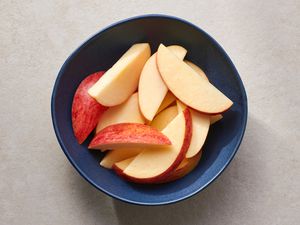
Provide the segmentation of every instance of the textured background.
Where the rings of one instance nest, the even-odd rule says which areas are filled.
[[[246,1],[242,0],[230,1],[168,1],[137,1],[31,0],[14,1],[10,0],[0,0],[0,187],[0,224],[52,224],[92,225],[99,224],[141,225],[160,224],[168,225],[173,224],[231,224],[235,225],[246,224],[273,224],[297,225],[300,220],[300,124],[298,119],[300,108],[300,1]],[[93,188],[77,174],[65,157],[56,140],[52,127],[50,115],[50,96],[55,79],[61,65],[71,52],[83,41],[103,27],[121,19],[146,13],[162,13],[181,17],[198,25],[214,37],[225,49],[235,64],[244,82],[249,97],[249,114],[248,125],[243,142],[237,155],[221,177],[201,193],[186,201],[173,205],[161,207],[142,207],[130,205],[114,200]]]

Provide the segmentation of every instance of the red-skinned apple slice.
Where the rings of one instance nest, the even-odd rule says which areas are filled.
[[[120,123],[118,124],[114,124],[107,127],[98,132],[89,145],[89,149],[98,149],[103,150],[121,148],[142,148],[149,147],[147,148],[161,147],[165,147],[172,144],[168,137],[161,132],[154,128],[150,126],[142,124],[134,123]]]
[[[153,182],[156,183],[165,183],[169,182],[174,181],[181,178],[185,176],[193,170],[198,164],[201,158],[202,152],[201,150],[198,154],[191,158],[184,158],[183,160],[175,170],[167,177],[163,180],[159,182]],[[114,169],[116,173],[122,177],[124,177],[124,173],[123,172],[135,158],[136,157],[131,157],[118,162],[113,165],[113,169]]]
[[[195,156],[202,148],[204,144],[209,130],[210,124],[210,116],[198,112],[194,110],[190,109],[191,110],[192,126],[193,134],[192,136],[190,145],[188,150],[186,154],[186,158],[190,158]],[[177,99],[177,106],[178,112],[185,110],[188,107]]]
[[[201,151],[191,158],[185,158],[175,170],[172,174],[163,181],[160,183],[165,183],[177,180],[185,176],[195,169],[195,168],[198,164],[201,158],[202,152],[203,151]]]
[[[101,105],[88,94],[88,89],[96,83],[104,73],[104,71],[100,71],[90,75],[83,80],[78,87],[76,91],[73,99],[72,108],[72,125],[75,136],[79,144],[83,143],[84,141],[93,130],[96,126],[101,116],[107,108],[107,107]]]
[[[193,69],[175,55],[163,45],[161,44],[157,52],[157,65],[162,78],[169,89],[177,98],[187,105],[194,109],[206,114],[217,114],[225,111],[229,109],[233,103],[230,99],[226,97],[226,96],[215,87],[197,74]]]
[[[148,59],[141,73],[139,84],[139,103],[141,111],[145,118],[150,121],[153,119],[164,99],[167,93],[168,89],[163,81],[157,68],[156,61],[156,52]],[[180,46],[175,45],[166,47],[171,51],[181,60],[183,59],[187,52],[187,50]]]
[[[107,153],[102,160],[101,159],[100,165],[106,168],[111,169],[114,164],[121,161],[134,156],[138,155],[143,149],[135,148],[128,149],[124,148],[125,149],[116,149],[108,151]]]
[[[138,155],[135,158],[126,168],[121,175],[126,179],[134,182],[141,183],[153,183],[163,181],[167,177],[174,171],[184,158],[187,150],[189,146],[192,134],[191,123],[191,117],[188,108],[182,112],[170,122],[166,128],[162,132],[172,141],[172,145],[167,148],[146,149]]]

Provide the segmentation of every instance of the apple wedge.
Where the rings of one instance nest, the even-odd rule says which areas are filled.
[[[103,113],[103,114],[100,119],[96,128],[96,133],[97,133],[104,128],[110,125],[120,123],[139,123],[144,124],[145,120],[142,115],[139,108],[138,98],[138,94],[134,93],[130,98],[123,103],[119,105],[111,107]]]
[[[208,77],[206,75],[202,69],[193,63],[189,61],[185,60],[184,62],[189,66],[199,75],[206,80],[209,81]]]
[[[105,106],[113,106],[121,104],[125,101],[137,90],[140,74],[146,62],[150,56],[151,52],[150,47],[148,43],[142,43],[138,44],[134,44],[113,66],[106,72],[104,76],[95,83],[87,92],[101,104]]]
[[[159,182],[163,180],[170,175],[175,168],[180,164],[184,157],[189,146],[192,134],[191,123],[191,118],[190,113],[187,108],[184,112],[182,112],[175,117],[162,132],[164,134],[172,141],[172,145],[167,148],[146,149],[135,157],[135,158],[126,168],[121,175],[126,179],[134,182],[141,183],[150,183]]]
[[[209,130],[211,118],[211,116],[200,113],[194,110],[190,109],[191,110],[192,126],[192,131],[193,135],[192,136],[190,145],[188,150],[186,154],[186,158],[190,158],[195,156],[199,151],[201,151],[202,147],[204,144]],[[186,109],[188,107],[177,99],[177,106],[178,112],[180,112]]]
[[[100,164],[101,166],[106,168],[111,169],[114,164],[121,161],[134,156],[138,155],[143,149],[135,148],[128,149],[124,148],[126,149],[116,149],[109,151],[108,152],[101,161]]]
[[[158,110],[158,109],[167,93],[168,89],[163,81],[157,68],[156,61],[156,53],[149,58],[144,67],[141,73],[139,84],[139,103],[141,111],[145,118],[150,121],[153,119]],[[180,46],[169,46],[168,49],[174,53],[181,61],[186,54],[187,50]]]
[[[78,87],[76,91],[73,99],[72,108],[72,125],[75,136],[79,144],[83,143],[84,141],[93,130],[96,126],[99,119],[104,112],[107,108],[98,103],[98,102],[88,95],[87,91],[91,86],[95,84],[100,77],[104,74],[104,70],[90,75],[83,80]]]
[[[210,117],[210,123],[211,125],[222,119],[224,117],[220,114],[216,114],[218,115],[214,115]]]
[[[161,183],[165,183],[177,180],[185,176],[193,170],[195,169],[195,168],[198,164],[201,158],[202,152],[201,150],[198,154],[191,158],[184,158],[183,160],[175,170],[167,177],[163,180],[159,182],[153,182],[158,184]],[[122,177],[124,177],[125,176],[123,172],[130,164],[135,158],[135,156],[134,156],[115,163],[112,167],[115,171],[116,173]]]
[[[131,157],[126,159],[125,159],[121,161],[114,163],[112,167],[118,175],[123,176],[123,172],[126,168],[135,158],[136,157]]]
[[[168,177],[163,181],[160,183],[165,183],[169,182],[174,181],[183,177],[190,173],[191,171],[195,169],[195,168],[198,164],[201,158],[202,152],[203,151],[201,151],[191,158],[185,158],[170,176]]]
[[[203,113],[210,114],[217,114],[225,111],[229,109],[233,103],[232,101],[210,83],[201,77],[189,66],[175,55],[162,44],[161,43],[157,52],[157,62],[158,68],[162,78],[169,89],[177,98],[190,107]]]
[[[161,131],[162,130],[176,117],[178,113],[177,106],[172,106],[167,108],[161,112],[156,116],[154,118],[150,125]]]
[[[172,144],[168,137],[156,129],[147,125],[135,123],[120,123],[118,124],[114,124],[107,127],[98,132],[89,145],[89,149],[98,149],[102,150],[122,148],[138,148],[153,147],[151,148],[158,147],[165,147]]]
[[[169,91],[168,91],[164,99],[158,109],[156,114],[157,114],[169,106],[176,101],[176,97]]]
[[[202,69],[193,63],[189,61],[185,60],[184,62],[190,66],[195,72],[209,82],[209,80],[205,73],[204,73]],[[216,114],[218,115],[212,115],[211,118],[211,125],[222,119],[224,117],[220,114]]]

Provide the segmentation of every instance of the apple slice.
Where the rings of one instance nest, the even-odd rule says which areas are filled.
[[[164,99],[158,109],[156,114],[157,114],[169,106],[176,101],[176,97],[169,91],[168,91]]]
[[[202,69],[193,63],[189,61],[185,60],[184,62],[189,66],[199,75],[206,80],[209,81],[208,77],[206,75]]]
[[[89,145],[89,149],[98,149],[103,150],[121,148],[127,148],[160,147],[165,147],[172,144],[168,137],[156,129],[147,125],[135,123],[120,123],[118,124],[114,124],[107,127],[98,132]]]
[[[158,110],[158,109],[167,93],[168,89],[163,81],[157,68],[156,61],[156,53],[149,58],[144,67],[141,74],[139,82],[139,102],[142,113],[147,120],[151,121],[154,117]],[[181,60],[183,59],[187,51],[187,50],[180,46],[169,46],[168,48]]]
[[[201,151],[191,158],[185,158],[170,176],[168,177],[163,181],[160,183],[165,183],[177,180],[185,176],[195,169],[195,168],[198,164],[201,158],[202,152],[203,151]],[[126,166],[125,164],[124,166]]]
[[[224,117],[220,114],[216,114],[218,115],[214,115],[210,117],[210,123],[211,125],[222,119]]]
[[[209,114],[217,114],[225,111],[229,109],[233,103],[229,98],[228,98],[221,92],[211,84],[201,77],[190,67],[176,56],[161,43],[157,52],[157,63],[159,71],[165,83],[171,92],[179,99],[184,103],[192,108],[204,113]]]
[[[95,84],[100,77],[104,74],[104,70],[90,75],[83,80],[78,87],[76,91],[73,99],[72,108],[72,125],[75,136],[79,144],[83,143],[84,141],[93,130],[96,126],[99,119],[104,112],[107,108],[101,105],[91,97],[89,96],[87,92],[90,87]]]
[[[211,117],[208,115],[203,114],[191,109],[192,125],[192,130],[193,135],[192,136],[190,145],[188,150],[186,154],[186,158],[190,158],[195,156],[201,149],[205,142],[209,129],[210,125]],[[177,106],[178,112],[180,112],[186,109],[188,107],[177,99]]]
[[[109,109],[104,112],[100,119],[96,128],[96,133],[97,133],[104,128],[110,125],[120,123],[140,123],[144,124],[145,120],[142,115],[139,108],[138,99],[138,93],[134,93],[130,98],[123,103],[117,106],[110,107]]]
[[[153,182],[156,183],[165,183],[177,180],[185,176],[193,170],[198,164],[201,158],[202,152],[201,150],[198,154],[191,158],[184,158],[183,160],[175,170],[167,177],[163,180],[159,182]],[[124,177],[125,176],[123,172],[130,164],[135,158],[135,155],[134,157],[128,158],[118,162],[114,164],[112,168],[114,169],[116,173],[122,177]]]
[[[135,157],[131,157],[126,159],[125,159],[121,161],[114,163],[112,168],[114,169],[117,174],[122,176],[123,174],[123,172],[128,165],[135,159]]]
[[[196,65],[193,63],[189,61],[185,60],[186,64],[187,64],[199,75],[209,82],[209,80],[206,75],[201,68]],[[220,114],[216,114],[218,115],[212,115],[211,118],[211,125],[222,119],[224,117]]]
[[[137,155],[144,149],[134,148],[129,149],[124,148],[126,149],[116,149],[109,151],[108,152],[101,161],[100,164],[101,166],[106,168],[111,169],[114,164],[118,162]]]
[[[151,52],[150,47],[148,43],[142,43],[138,44],[135,44],[106,72],[104,76],[100,79],[89,89],[88,93],[94,98],[101,104],[107,106],[113,106],[121,104],[125,101],[137,90],[140,74],[146,62],[150,56]]]
[[[167,48],[180,59],[183,60],[187,53],[187,50],[181,46],[177,45],[170,45],[172,46],[168,46]]]
[[[159,113],[153,120],[150,125],[161,131],[162,130],[176,117],[178,113],[177,106],[172,106],[168,108]]]
[[[189,146],[192,134],[191,123],[191,118],[190,113],[188,109],[187,109],[179,114],[174,118],[162,132],[171,140],[172,144],[169,148],[146,149],[138,155],[135,158],[123,172],[122,176],[126,179],[136,182],[141,183],[150,183],[159,182],[163,180],[171,174],[174,169],[179,165],[184,158],[186,152]]]

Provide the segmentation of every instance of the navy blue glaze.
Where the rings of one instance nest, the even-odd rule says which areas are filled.
[[[145,15],[124,20],[114,24],[102,30],[82,44],[79,48],[75,50],[62,66],[55,83],[52,95],[51,110],[54,129],[62,149],[72,164],[85,179],[98,189],[115,198],[131,203],[145,205],[160,205],[172,203],[185,199],[201,191],[220,175],[233,158],[242,140],[247,120],[247,99],[244,87],[239,75],[229,57],[217,42],[201,29],[190,23],[178,18],[162,15]],[[106,70],[133,44],[139,42],[150,42],[153,53],[161,42],[166,45],[177,44],[184,46],[188,51],[186,58],[200,66],[206,73],[210,81],[234,102],[233,106],[228,112],[224,113],[224,118],[211,127],[204,149],[202,158],[198,166],[192,173],[180,180],[166,184],[158,185],[145,185],[128,183],[109,170],[99,167],[99,161],[104,155],[100,152],[87,150],[87,146],[92,137],[85,141],[83,145],[78,144],[73,134],[71,122],[71,106],[73,96],[78,85],[87,75],[100,70]]]

